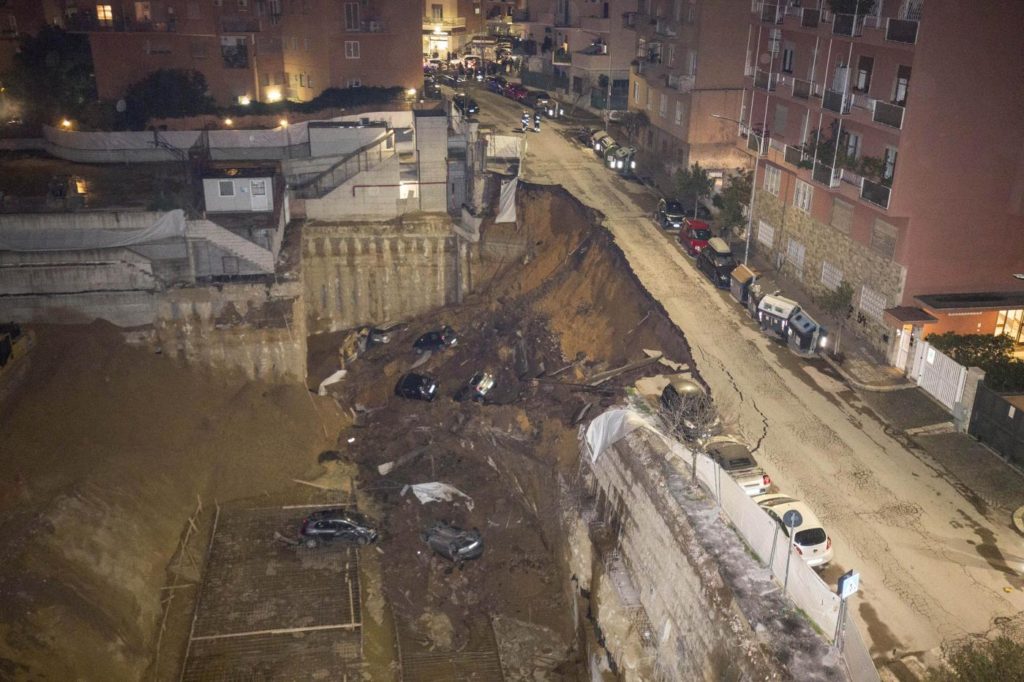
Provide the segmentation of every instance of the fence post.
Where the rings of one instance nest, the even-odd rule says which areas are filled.
[[[974,405],[979,387],[985,376],[985,371],[977,367],[968,367],[962,395],[954,411],[954,420],[957,432],[966,433],[970,426]]]

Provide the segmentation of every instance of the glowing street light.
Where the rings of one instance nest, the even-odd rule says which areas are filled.
[[[61,120],[61,127],[65,129],[69,129],[72,127],[72,123],[69,119],[65,118]]]
[[[224,122],[224,125],[229,127],[233,125],[233,119],[229,118],[225,118],[223,122]]]

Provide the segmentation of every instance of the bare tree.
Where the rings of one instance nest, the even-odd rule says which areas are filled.
[[[683,442],[691,451],[693,459],[691,465],[694,478],[696,477],[696,463],[697,455],[702,452],[705,441],[719,430],[721,423],[721,418],[712,397],[694,382],[688,380],[680,384],[684,390],[678,390],[672,383],[666,388],[661,399],[658,419],[664,431]]]

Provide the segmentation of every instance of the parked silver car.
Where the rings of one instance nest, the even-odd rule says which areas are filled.
[[[771,479],[757,463],[748,446],[740,440],[730,436],[716,436],[709,439],[705,447],[708,456],[714,461],[751,496],[761,495],[768,492],[771,485]]]

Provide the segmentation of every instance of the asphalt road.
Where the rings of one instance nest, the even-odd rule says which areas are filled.
[[[567,126],[545,120],[539,134],[530,133],[521,175],[530,183],[562,185],[580,201],[604,213],[607,225],[645,287],[660,301],[690,342],[699,370],[711,387],[725,421],[757,448],[757,457],[781,491],[806,501],[824,523],[834,542],[835,561],[822,575],[831,585],[848,568],[861,572],[861,591],[850,602],[876,659],[932,650],[946,639],[989,629],[994,618],[1014,615],[1024,609],[1024,551],[1008,520],[990,513],[923,452],[907,443],[879,420],[858,395],[820,363],[801,360],[761,334],[727,293],[713,288],[669,237],[650,218],[657,198],[641,185],[623,180],[603,167],[593,152],[572,141]],[[473,94],[481,106],[480,120],[504,134],[517,126],[523,106],[478,88]]]

